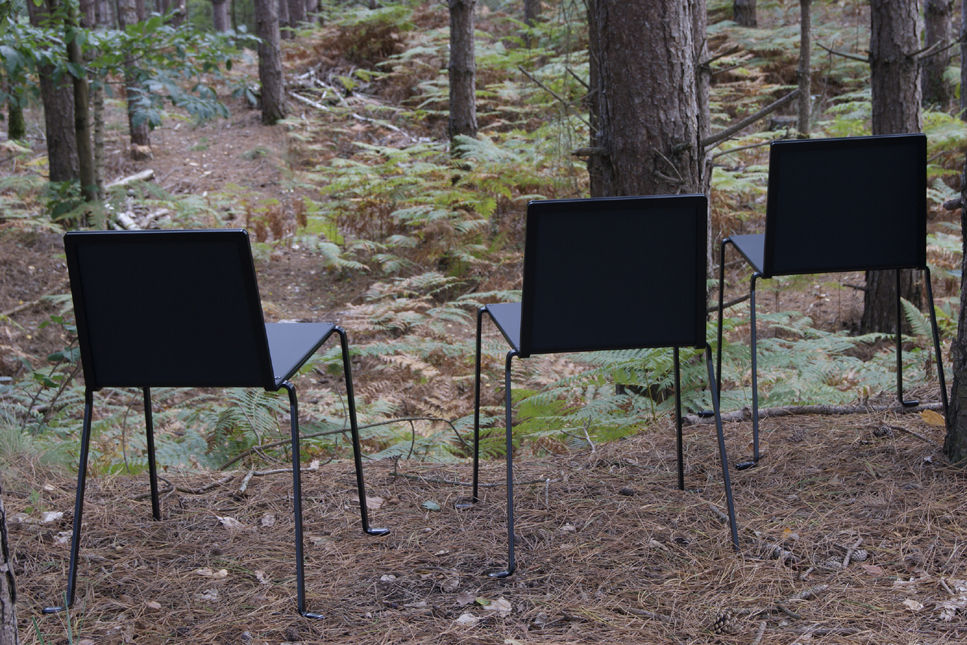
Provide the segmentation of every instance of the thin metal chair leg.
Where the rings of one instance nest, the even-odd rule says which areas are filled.
[[[511,365],[513,357],[517,355],[516,350],[510,350],[506,356],[505,371],[505,413],[506,435],[506,473],[507,507],[508,547],[508,566],[506,570],[490,573],[489,576],[495,578],[505,578],[513,574],[516,568],[515,553],[514,513],[513,461],[512,420],[511,393]]]
[[[737,524],[735,516],[734,502],[731,484],[726,450],[717,389],[711,354],[711,348],[706,344],[705,353],[710,387],[716,389],[712,392],[713,408],[715,418],[718,444],[723,475],[731,537],[734,550],[739,551],[739,544]]]
[[[895,269],[895,276],[896,300],[896,352],[897,374],[897,398],[900,404],[906,407],[913,407],[919,405],[919,400],[905,400],[903,394],[903,377],[902,354],[902,316],[901,293],[901,276],[900,269]]]
[[[482,306],[478,311],[476,328],[475,351],[474,409],[474,439],[473,458],[472,491],[471,502],[475,503],[479,501],[478,479],[479,475],[479,437],[480,415],[480,393],[482,338],[482,319],[487,310]]]
[[[736,469],[745,469],[755,466],[760,458],[759,439],[758,387],[757,364],[757,327],[755,293],[757,279],[761,276],[757,271],[751,275],[750,286],[750,344],[752,379],[752,413],[753,435],[753,457],[751,461],[740,462],[736,464]]]
[[[389,528],[371,528],[369,524],[368,511],[361,456],[361,450],[356,411],[347,334],[342,328],[337,326],[334,330],[339,334],[343,361],[344,375],[346,384],[352,443],[358,495],[362,525],[364,532],[371,535],[385,535],[389,533]]]
[[[945,418],[949,413],[949,402],[945,379],[936,314],[931,284],[931,276],[929,267],[925,267],[924,270],[932,330],[933,341],[938,378],[941,391],[941,395]]]
[[[724,238],[721,243],[720,250],[719,282],[718,297],[717,338],[716,353],[717,357],[716,362],[717,391],[721,393],[722,357],[724,302],[725,253],[726,245],[732,241],[728,238]]]
[[[677,455],[678,477],[678,486],[680,490],[685,490],[684,478],[682,416],[680,372],[680,358],[679,349],[677,346],[673,348],[674,368],[675,401],[676,421],[676,439]]]
[[[161,520],[160,510],[155,451],[150,389],[149,387],[143,387],[143,395],[146,429],[146,443],[148,462],[150,486],[152,510],[152,515],[155,520]]]
[[[78,471],[78,480],[76,492],[68,576],[67,587],[63,605],[47,607],[41,611],[45,614],[50,614],[62,611],[70,607],[73,603],[75,595],[76,579],[85,489],[91,431],[93,404],[93,392],[89,389],[85,389],[85,403]]]
[[[321,614],[307,612],[305,606],[305,592],[304,569],[302,497],[301,485],[300,442],[298,420],[298,407],[296,391],[293,385],[285,380],[281,385],[288,393],[290,405],[290,419],[293,489],[293,505],[295,532],[297,603],[298,611],[303,616],[310,618],[323,618]]]

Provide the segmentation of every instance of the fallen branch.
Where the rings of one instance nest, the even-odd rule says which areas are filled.
[[[198,495],[203,494],[226,483],[237,476],[238,473],[232,473],[214,482],[210,483],[198,488],[191,488],[174,485],[170,480],[159,476],[158,479],[168,484],[168,488],[159,491],[159,494],[163,494],[167,495],[176,491],[187,494]],[[135,495],[134,500],[146,499],[151,496],[151,492]]]
[[[705,138],[702,142],[703,147],[710,148],[727,139],[738,132],[792,101],[799,95],[799,90],[795,89],[786,95],[761,109],[753,114],[726,128]]]
[[[397,472],[390,473],[390,477],[401,477],[407,479],[429,483],[468,487],[472,487],[473,483],[434,477]],[[548,485],[560,481],[546,478],[524,481],[516,481],[515,486],[531,485],[540,483]],[[494,483],[478,483],[478,487],[485,488],[494,488],[507,485],[504,481]]]
[[[788,406],[759,409],[759,418],[806,415],[814,414],[821,415],[832,415],[863,414],[875,412],[918,412],[926,410],[942,410],[942,403],[934,402],[908,407],[897,404],[885,405],[861,405],[857,406],[835,405],[816,405]],[[723,422],[752,421],[751,408],[745,407],[740,410],[720,415]],[[690,414],[683,417],[683,425],[693,425],[714,423],[714,416],[705,417],[698,414]]]
[[[854,60],[860,61],[865,63],[869,63],[869,56],[866,57],[853,54],[847,52],[843,52],[829,48],[820,43],[817,43],[818,46],[829,53],[835,55]]]
[[[154,170],[150,169],[145,170],[137,173],[114,181],[106,185],[105,189],[124,186],[139,181],[147,181],[154,178]]]
[[[288,94],[299,101],[322,111],[331,111],[329,107],[321,103],[319,103],[308,98],[298,94],[292,91]]]

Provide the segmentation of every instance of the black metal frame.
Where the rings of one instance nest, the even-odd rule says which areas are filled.
[[[897,401],[905,407],[919,406],[919,401],[903,399],[902,337],[902,311],[900,289],[901,269],[922,270],[927,292],[934,350],[943,407],[946,416],[949,406],[929,268],[926,263],[926,144],[924,135],[882,135],[878,136],[798,141],[779,141],[772,144],[766,233],[723,238],[720,248],[716,360],[718,391],[721,391],[725,269],[725,250],[730,244],[753,269],[750,281],[750,341],[752,380],[753,455],[750,461],[740,462],[736,467],[743,468],[754,466],[761,458],[759,432],[757,356],[756,285],[759,279],[769,279],[776,276],[842,272],[860,270],[894,270],[896,278],[896,329]],[[873,265],[858,264],[850,258],[836,258],[830,262],[796,268],[776,269],[776,262],[782,257],[772,230],[781,217],[777,203],[778,181],[774,178],[782,164],[782,153],[797,148],[832,154],[842,145],[865,147],[873,155],[883,146],[908,145],[917,153],[922,172],[910,180],[917,182],[915,189],[924,196],[913,214],[912,226],[917,236],[910,242],[915,251],[909,259],[894,263],[880,261]]]
[[[253,322],[263,330],[260,346],[255,349],[263,378],[261,383],[247,382],[243,376],[241,382],[207,382],[204,374],[192,374],[192,383],[163,383],[172,386],[261,386],[267,391],[285,390],[289,397],[296,563],[297,609],[302,616],[321,619],[321,614],[306,611],[305,597],[303,521],[301,486],[300,444],[296,388],[289,380],[308,358],[334,333],[339,335],[346,389],[361,521],[364,532],[371,535],[385,535],[389,529],[370,527],[361,459],[361,453],[347,334],[341,327],[326,323],[271,324],[276,338],[283,338],[283,331],[294,330],[301,324],[312,339],[311,346],[301,348],[309,351],[293,364],[284,364],[283,374],[273,375],[270,347],[262,315],[247,236],[244,231],[155,231],[132,233],[87,232],[67,234],[65,241],[86,384],[85,399],[67,586],[63,604],[44,608],[43,613],[56,613],[70,607],[74,602],[93,410],[93,393],[105,387],[140,387],[143,393],[152,518],[161,520],[155,451],[150,386],[127,381],[123,378],[116,382],[99,380],[92,358],[92,346],[77,247],[90,240],[108,240],[111,245],[145,240],[156,242],[161,239],[177,241],[181,239],[230,241],[240,247],[243,271],[250,268],[245,281],[253,307],[250,313]]]
[[[471,503],[479,502],[480,388],[483,319],[486,314],[502,334],[512,349],[506,353],[504,366],[507,514],[507,568],[488,574],[495,578],[506,578],[516,571],[511,388],[511,369],[514,358],[526,358],[532,354],[651,347],[672,347],[674,354],[677,472],[678,488],[685,490],[679,353],[680,347],[694,347],[704,349],[715,418],[718,445],[726,497],[731,541],[735,549],[739,548],[738,533],[715,376],[712,360],[711,348],[705,340],[705,294],[704,290],[705,260],[704,243],[695,254],[695,293],[691,294],[697,304],[692,329],[674,329],[675,338],[653,344],[617,345],[600,335],[592,338],[585,337],[576,345],[534,344],[535,337],[540,335],[533,309],[537,269],[528,259],[536,249],[541,210],[548,217],[554,209],[617,208],[646,199],[652,206],[662,200],[675,200],[692,208],[696,226],[688,235],[704,241],[706,234],[707,203],[704,196],[686,196],[638,198],[614,198],[590,200],[551,200],[531,203],[528,208],[527,239],[525,250],[524,285],[521,304],[506,303],[481,307],[477,314],[475,347],[473,478]],[[471,504],[460,504],[461,509]],[[589,325],[588,336],[593,331]]]

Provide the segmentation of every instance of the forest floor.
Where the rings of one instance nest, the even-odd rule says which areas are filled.
[[[307,609],[324,614],[320,621],[296,613],[291,481],[285,468],[220,472],[163,471],[162,521],[151,520],[146,477],[98,474],[88,480],[76,603],[69,612],[42,616],[40,608],[60,602],[66,578],[75,485],[74,476],[30,462],[2,475],[17,582],[21,637],[24,643],[597,643],[949,643],[967,640],[967,500],[963,494],[967,474],[946,464],[936,413],[871,412],[777,417],[762,421],[764,455],[757,468],[731,471],[740,537],[738,553],[731,548],[714,426],[702,423],[685,427],[686,492],[676,488],[674,427],[671,421],[625,440],[542,456],[522,454],[515,460],[518,571],[503,581],[485,575],[507,564],[503,461],[484,461],[482,501],[467,511],[453,506],[469,494],[470,464],[438,465],[411,460],[369,461],[365,464],[372,524],[390,528],[390,535],[372,538],[361,531],[351,462],[340,460],[308,465],[303,475]],[[261,126],[257,112],[233,105],[231,118],[197,127],[169,121],[153,134],[154,158],[140,163],[125,159],[122,130],[111,130],[109,181],[149,168],[165,191],[200,196],[235,185],[277,198],[291,158],[283,129]],[[67,340],[59,326],[45,324],[62,304],[46,297],[68,293],[60,235],[15,221],[0,223],[0,376],[21,378],[29,362],[64,347]],[[372,280],[323,271],[317,254],[288,245],[258,259],[257,274],[268,319],[340,320]],[[825,329],[854,329],[862,303],[858,289],[828,288],[821,278],[790,291],[763,293],[762,310],[799,310]],[[730,422],[724,427],[730,459],[737,461],[749,455],[750,423]],[[926,400],[937,400],[935,383],[910,392]],[[456,330],[457,341],[472,346],[472,329]],[[205,225],[247,226],[244,216]],[[889,404],[892,394],[868,402]],[[841,281],[860,285],[859,274]]]

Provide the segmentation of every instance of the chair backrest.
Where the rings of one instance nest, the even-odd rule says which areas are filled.
[[[86,386],[94,390],[107,386],[132,387],[157,386],[214,387],[248,386],[273,387],[271,362],[248,236],[244,230],[199,230],[191,231],[72,232],[65,235],[65,247]]]
[[[520,346],[520,356],[541,353],[649,347],[705,346],[707,203],[705,195],[687,195],[534,201],[528,204],[526,231]]]
[[[765,239],[764,272],[766,276],[842,271],[924,267],[926,260],[926,136],[921,134],[811,140],[777,141],[771,145]]]

